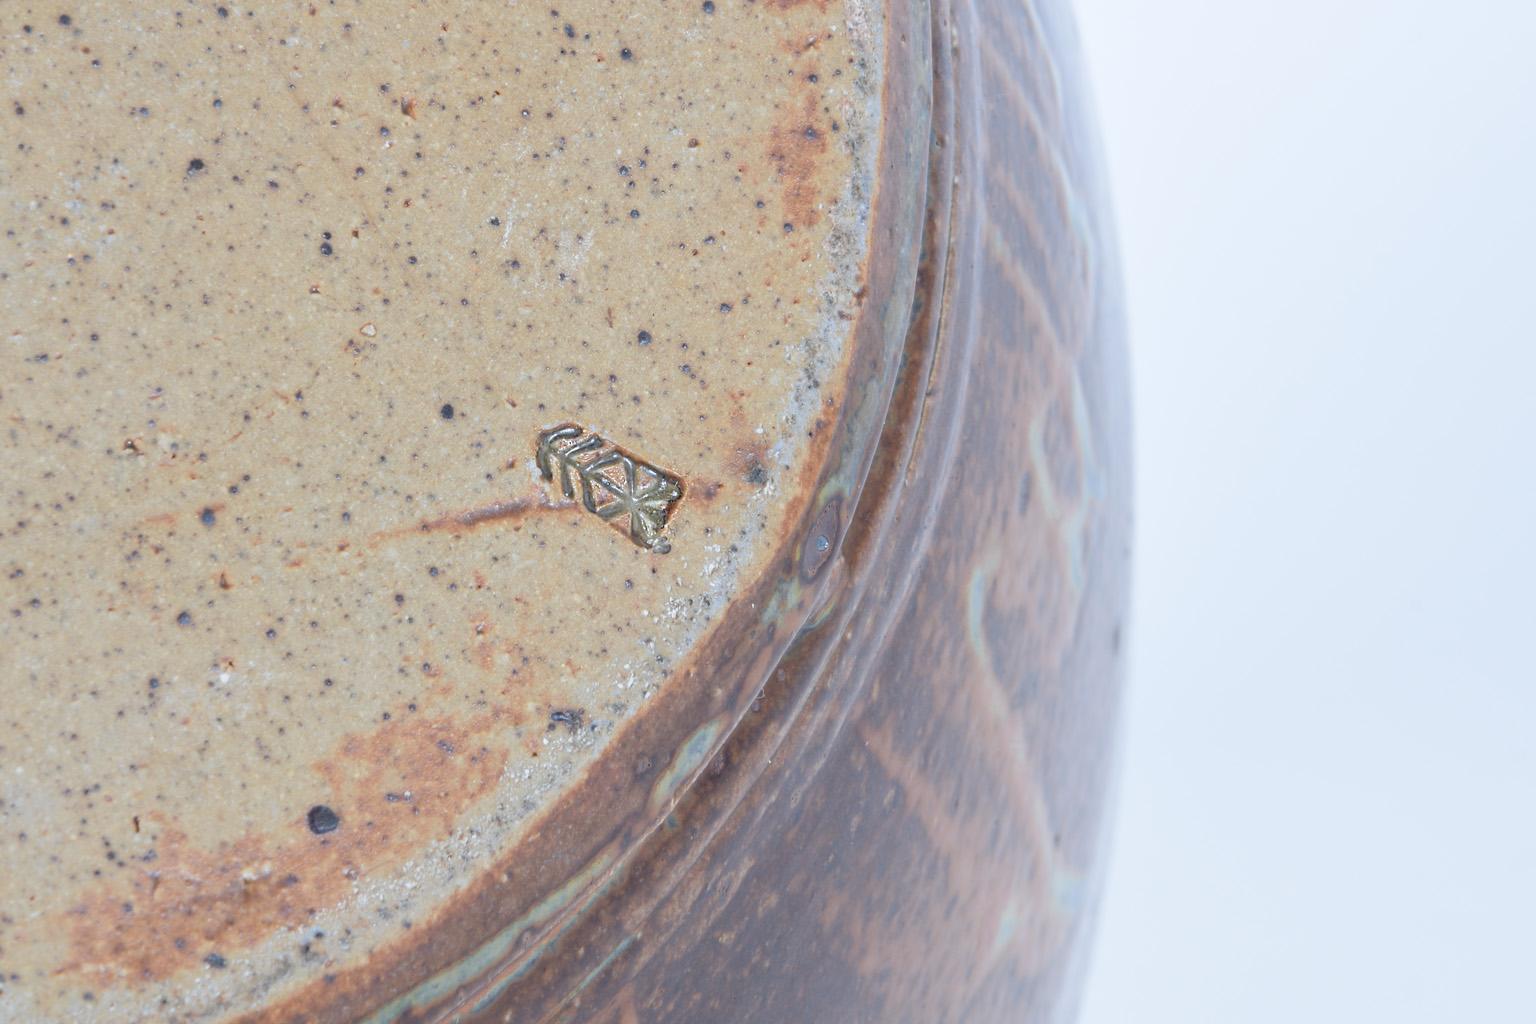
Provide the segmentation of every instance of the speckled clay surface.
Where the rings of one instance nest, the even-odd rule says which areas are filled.
[[[283,1002],[443,926],[456,894],[543,820],[539,815],[650,700],[780,551],[826,455],[866,260],[879,116],[883,19],[858,2],[375,4],[0,4],[0,836],[0,1021],[204,1021]],[[540,429],[577,422],[685,482],[664,555],[640,548],[560,495],[532,466]]]

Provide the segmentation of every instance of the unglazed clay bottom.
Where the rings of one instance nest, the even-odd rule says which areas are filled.
[[[1119,660],[1127,495],[1117,289],[1059,11],[1026,5],[810,0],[173,4],[0,4],[0,1022],[1044,1020],[1068,1006],[1091,901]]]

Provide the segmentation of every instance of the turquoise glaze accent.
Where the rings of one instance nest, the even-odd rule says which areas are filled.
[[[387,1004],[365,1019],[366,1024],[389,1024],[415,1005],[428,1005],[443,998],[468,979],[476,977],[492,969],[495,962],[507,956],[526,932],[543,925],[564,913],[577,913],[601,893],[603,887],[594,888],[594,883],[613,868],[616,857],[610,848],[591,861],[579,872],[524,915],[500,931],[471,956],[425,981],[414,989]],[[510,975],[502,980],[481,1001],[495,996],[500,987],[514,979],[531,966],[551,943],[545,943]],[[587,898],[572,906],[583,893]]]
[[[693,732],[679,749],[672,761],[653,786],[649,802],[652,813],[659,813],[711,754],[716,740],[722,731],[725,723],[723,718],[715,717]]]

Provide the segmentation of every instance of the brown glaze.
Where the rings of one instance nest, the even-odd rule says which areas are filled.
[[[576,1022],[877,1020],[910,1022],[1063,1019],[1069,1017],[1097,889],[1100,819],[1110,768],[1121,659],[1129,527],[1129,475],[1124,357],[1113,242],[1106,229],[1067,19],[1056,5],[938,4],[932,22],[935,61],[934,142],[916,311],[875,464],[851,515],[825,603],[775,668],[718,754],[618,878],[529,970],[463,1020]],[[825,535],[832,516],[812,510],[804,539]]]

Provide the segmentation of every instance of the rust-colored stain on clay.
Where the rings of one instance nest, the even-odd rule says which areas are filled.
[[[288,837],[248,834],[211,850],[199,847],[160,814],[147,815],[143,825],[161,830],[152,852],[128,879],[98,882],[69,914],[70,959],[62,971],[100,973],[132,984],[164,979],[192,963],[235,953],[283,928],[301,927],[323,908],[346,896],[356,878],[404,860],[421,842],[447,837],[459,815],[492,790],[507,759],[507,749],[486,739],[506,713],[498,708],[463,722],[443,715],[427,716],[408,707],[375,730],[348,735],[331,755],[313,765],[324,786],[316,791],[316,805],[332,810],[340,819],[332,831],[316,834],[302,815],[292,822]]]
[[[495,502],[456,514],[422,522],[418,528],[422,533],[437,530],[452,532],[461,532],[491,522],[511,520],[518,521],[532,513],[540,511],[556,512],[575,506],[570,502],[548,502],[524,498]]]
[[[575,508],[575,503],[570,501],[550,501],[540,498],[525,497],[498,501],[421,521],[413,526],[378,532],[369,539],[372,544],[413,534],[441,532],[452,534],[460,534],[489,523],[502,522],[517,523],[535,513],[557,513]]]
[[[828,125],[818,111],[816,94],[806,93],[798,105],[787,106],[776,122],[771,134],[768,154],[780,186],[783,206],[788,220],[785,225],[786,232],[815,225],[820,220],[821,182],[818,176],[818,164],[828,151]]]

